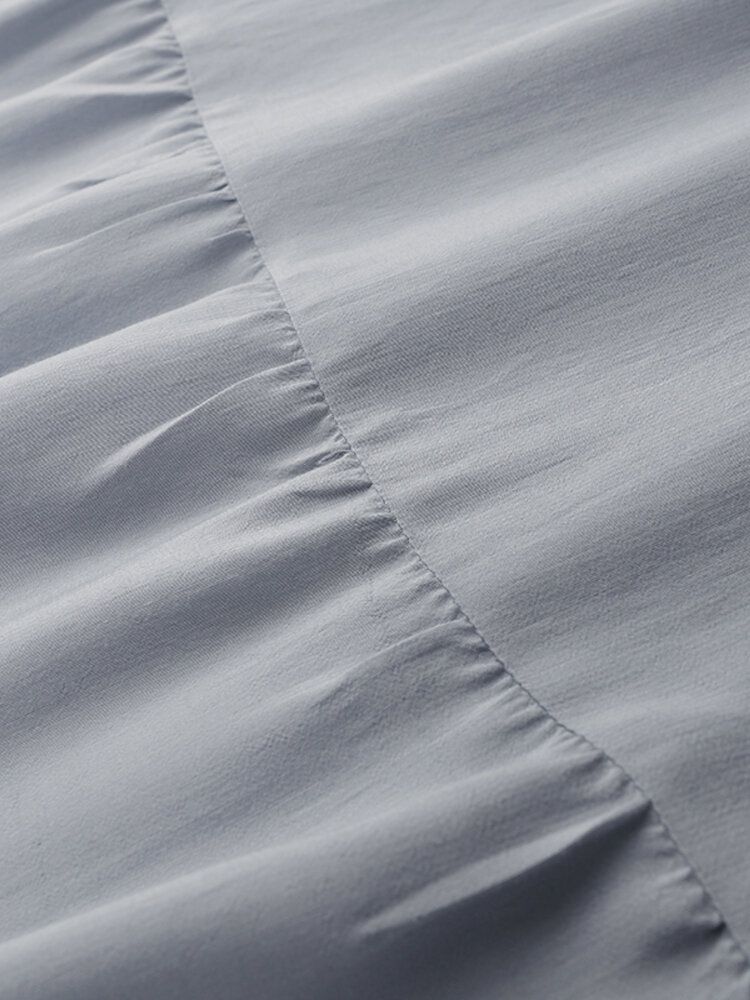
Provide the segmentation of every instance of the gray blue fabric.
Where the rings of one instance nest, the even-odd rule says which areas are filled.
[[[739,1000],[750,996],[750,704],[748,428],[750,16],[739,0],[488,0],[212,0],[6,0],[0,8],[0,393],[1,714],[0,993],[1,1000],[548,1000]]]

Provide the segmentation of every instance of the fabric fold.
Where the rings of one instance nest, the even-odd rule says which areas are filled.
[[[698,876],[639,786],[605,753],[555,719],[506,668],[414,545],[338,420],[202,120],[171,25],[157,2],[31,3],[7,15],[20,42],[3,86],[24,95],[23,131],[14,101],[0,106],[15,139],[3,148],[14,180],[0,196],[3,313],[11,331],[3,342],[0,414],[6,473],[0,486],[0,531],[5,583],[1,609],[2,783],[9,806],[0,817],[0,996],[13,1000],[157,997],[288,1000],[333,997],[469,1000],[490,997],[745,998],[750,980],[746,957]]]

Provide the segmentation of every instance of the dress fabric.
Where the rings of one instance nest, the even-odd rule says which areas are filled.
[[[322,0],[6,0],[0,7],[0,555],[4,572],[0,605],[0,1000],[634,1000],[750,999],[750,645],[749,612],[750,18],[745,0]]]

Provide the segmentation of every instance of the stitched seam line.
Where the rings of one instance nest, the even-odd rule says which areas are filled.
[[[422,570],[452,606],[454,618],[463,622],[479,640],[482,649],[509,678],[541,715],[579,745],[586,748],[618,774],[642,799],[650,812],[655,827],[701,893],[704,908],[711,913],[730,950],[741,960],[745,972],[750,973],[750,956],[729,924],[700,873],[682,848],[652,799],[633,776],[614,758],[590,739],[564,723],[535,696],[505,664],[438,574],[424,558],[341,426],[303,343],[301,336],[274,276],[267,264],[250,224],[248,216],[233,186],[230,176],[208,129],[197,101],[187,58],[173,24],[167,0],[153,0],[161,10],[182,66],[187,95],[208,151],[223,182],[227,195],[236,206],[243,228],[258,262],[262,267],[278,300],[279,306],[288,323],[288,332],[294,336],[293,356],[306,365],[318,401],[324,405],[332,436],[349,455],[360,478],[373,493],[378,506],[410,554],[414,556]]]

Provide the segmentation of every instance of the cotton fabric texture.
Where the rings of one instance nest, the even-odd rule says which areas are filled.
[[[750,996],[750,697],[748,439],[750,16],[745,0],[212,0],[6,0],[0,7],[0,441],[1,646],[0,995],[4,1000],[548,1000],[739,1000]]]

